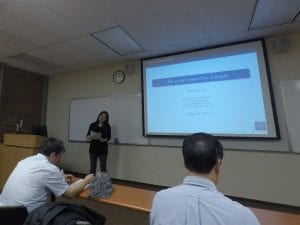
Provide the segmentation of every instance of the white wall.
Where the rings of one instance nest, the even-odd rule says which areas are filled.
[[[226,150],[223,164],[222,177],[218,187],[224,194],[234,196],[289,205],[300,206],[300,154],[237,150]],[[65,144],[67,151],[63,157],[62,165],[64,169],[88,174],[89,167],[88,150],[88,143],[68,143],[69,98],[76,98],[115,95],[141,92],[141,79],[139,62],[135,62],[136,67],[135,73],[129,76],[123,84],[117,85],[112,82],[112,75],[115,70],[123,69],[125,64],[119,64],[68,74],[54,76],[50,77],[49,84],[47,115],[48,134],[63,140]],[[167,186],[171,186],[181,183],[186,171],[183,165],[180,148],[172,147],[117,145],[109,145],[109,153],[108,170],[114,178]],[[300,51],[300,35],[290,36],[290,49],[284,53],[275,53],[274,48],[274,39],[268,39],[267,44],[271,74],[274,81],[293,79],[300,79],[300,69],[299,65]]]

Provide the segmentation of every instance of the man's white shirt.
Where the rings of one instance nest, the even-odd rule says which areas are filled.
[[[49,161],[45,155],[39,153],[39,154],[29,157],[19,162],[9,177],[6,183],[0,196],[0,202],[4,205],[22,205],[26,206],[29,212],[46,202],[50,192],[56,196],[60,196],[66,191],[69,186],[64,179],[64,177],[58,167],[51,163]]]

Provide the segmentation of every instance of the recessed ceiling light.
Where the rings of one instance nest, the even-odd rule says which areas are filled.
[[[256,5],[256,7],[249,28],[249,30],[253,30],[263,28],[279,25],[290,23],[294,21],[297,16],[299,12],[300,6],[300,1],[298,0],[259,0]]]
[[[145,50],[132,38],[120,27],[113,27],[113,28],[101,31],[91,34],[92,36],[116,52],[120,55],[124,56],[125,55],[129,55],[141,52]]]

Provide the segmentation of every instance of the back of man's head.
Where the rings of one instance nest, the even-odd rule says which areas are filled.
[[[197,133],[192,135],[191,135],[186,138],[183,143],[183,149],[182,149],[184,161],[186,168],[193,172],[206,174],[210,172],[218,160],[222,160],[223,156],[223,148],[220,142],[213,136],[209,134],[203,133]]]
[[[51,137],[47,139],[40,145],[39,149],[39,153],[40,153],[46,156],[49,156],[54,152],[56,156],[57,155],[64,152],[65,150],[64,146],[63,145],[62,141],[56,139],[52,137]]]

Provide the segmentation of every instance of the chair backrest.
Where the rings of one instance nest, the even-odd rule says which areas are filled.
[[[0,206],[0,224],[11,225],[23,225],[24,222],[28,214],[27,210],[25,206]]]

